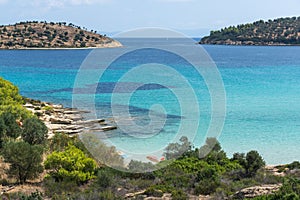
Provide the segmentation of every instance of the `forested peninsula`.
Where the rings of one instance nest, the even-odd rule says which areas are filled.
[[[230,45],[263,45],[267,46],[286,45],[300,45],[300,17],[289,17],[285,18],[280,18],[266,21],[262,20],[251,23],[243,24],[235,26],[231,26],[215,31],[211,31],[210,35],[202,38],[199,43],[202,44]]]

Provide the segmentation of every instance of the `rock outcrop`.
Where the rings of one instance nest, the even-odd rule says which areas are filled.
[[[48,103],[42,102],[35,102],[33,103],[27,103],[23,106],[28,110],[32,112],[40,118],[45,124],[49,130],[48,134],[50,139],[56,133],[65,133],[71,135],[77,134],[84,133],[84,131],[109,131],[117,129],[117,127],[113,125],[109,125],[104,119],[100,119],[84,120],[82,114],[88,111],[82,111],[75,109],[65,108],[61,105],[56,105]]]
[[[264,195],[269,195],[274,193],[279,190],[282,185],[283,184],[275,184],[273,185],[267,185],[255,186],[243,189],[235,194],[234,196],[240,199],[251,198],[252,198]]]

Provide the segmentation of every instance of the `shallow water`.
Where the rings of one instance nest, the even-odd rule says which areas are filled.
[[[229,156],[236,152],[244,152],[254,149],[259,151],[263,156],[268,164],[280,164],[299,160],[300,150],[300,47],[270,47],[214,46],[206,45],[205,48],[217,65],[223,80],[226,93],[227,103],[226,119],[223,131],[219,139],[223,147]],[[186,92],[177,86],[177,82],[166,74],[160,73],[157,79],[167,79],[170,84],[166,87],[156,84],[149,84],[141,87],[132,94],[129,102],[132,118],[122,117],[122,109],[127,103],[122,97],[130,93],[141,81],[141,77],[147,76],[141,75],[125,82],[114,94],[117,101],[113,102],[116,109],[120,114],[115,120],[124,124],[134,122],[145,127],[150,121],[148,114],[150,109],[156,117],[153,123],[154,134],[140,135],[138,131],[126,134],[120,130],[114,131],[107,135],[109,140],[123,150],[151,153],[153,149],[164,148],[165,144],[173,139],[183,121],[191,124],[185,128],[186,132],[193,131],[194,120],[185,117],[181,112],[179,101],[170,88],[177,90],[182,96]],[[32,98],[72,106],[72,93],[78,69],[91,50],[1,50],[0,55],[0,75],[18,86],[22,95]],[[110,103],[111,94],[116,83],[122,75],[133,65],[139,65],[147,59],[158,59],[173,66],[182,74],[189,79],[192,86],[197,89],[196,94],[198,98],[201,111],[200,124],[194,143],[198,146],[202,143],[210,121],[211,107],[210,95],[203,80],[199,79],[184,61],[176,59],[174,55],[154,50],[145,49],[134,54],[130,54],[115,62],[106,72],[100,81],[102,84],[96,87],[95,103],[98,117],[107,117],[111,116]],[[93,85],[87,84],[76,90],[76,96],[83,99],[92,91]],[[151,107],[154,103],[163,105],[167,115],[165,124],[161,130],[160,126],[160,119],[164,119],[164,114],[158,109]],[[144,41],[137,40],[126,43],[126,47],[145,45]],[[173,44],[180,49],[181,44],[179,40]],[[107,51],[120,51],[120,49],[110,49]],[[92,67],[90,73],[97,69]],[[193,109],[194,105],[187,109]]]

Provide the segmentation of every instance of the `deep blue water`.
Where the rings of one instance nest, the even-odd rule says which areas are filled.
[[[204,47],[216,64],[222,77],[226,93],[226,118],[224,128],[219,138],[222,146],[230,157],[235,152],[246,152],[253,149],[258,150],[269,164],[279,164],[300,160],[300,58],[300,47],[276,47],[214,46],[206,45]],[[153,149],[163,148],[166,142],[172,140],[183,121],[187,121],[192,125],[185,128],[187,132],[192,131],[193,120],[185,116],[181,111],[180,102],[171,89],[180,91],[181,82],[165,73],[154,74],[157,78],[166,81],[167,85],[163,86],[147,80],[147,75],[152,71],[141,73],[130,79],[123,81],[119,88],[114,91],[115,86],[124,73],[136,66],[141,64],[158,62],[170,65],[187,78],[192,87],[197,88],[196,94],[201,108],[201,114],[200,125],[194,143],[199,146],[204,140],[204,134],[207,129],[210,120],[211,104],[210,94],[203,81],[188,64],[185,60],[181,59],[170,53],[151,49],[143,49],[137,52],[124,55],[113,63],[105,72],[99,82],[83,82],[81,86],[74,90],[76,97],[85,98],[96,89],[95,102],[98,117],[110,117],[111,99],[113,90],[117,100],[113,104],[117,110],[121,110],[128,103],[122,98],[130,93],[129,110],[135,123],[141,126],[146,126],[150,121],[148,113],[151,109],[157,118],[153,125],[153,129],[156,133],[150,137],[140,136],[139,131],[127,134],[119,130],[108,134],[108,140],[125,152],[138,151],[151,153]],[[1,50],[0,55],[0,75],[18,86],[22,95],[40,100],[72,106],[72,94],[77,74],[83,61],[92,50]],[[132,46],[147,47],[140,41],[129,42],[123,49],[107,49],[99,50],[106,53],[123,50]],[[158,109],[150,107],[155,104],[163,105],[166,113],[166,122],[163,128],[159,127],[161,119],[165,117],[163,113]],[[127,119],[123,119],[122,113],[114,120],[124,123]],[[91,67],[88,73],[92,74],[100,68]],[[179,48],[182,44],[178,41],[174,46]],[[194,105],[190,104],[188,109],[193,109]],[[86,109],[90,108],[88,103]],[[140,86],[141,81],[144,85]]]

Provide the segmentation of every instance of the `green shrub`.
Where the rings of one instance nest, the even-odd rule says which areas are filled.
[[[24,194],[20,194],[16,195],[20,197],[17,199],[22,200],[43,200],[44,198],[43,199],[43,194],[37,190],[36,192],[33,192],[29,195]],[[10,197],[13,199],[13,198],[11,195]]]
[[[220,186],[220,182],[219,180],[207,179],[209,180],[205,180],[198,182],[195,186],[195,194],[199,195],[200,194],[204,195],[208,195],[216,192],[217,188]]]
[[[96,134],[90,133],[86,133],[81,135],[79,145],[81,145],[85,148],[88,149],[90,154],[101,164],[105,163],[108,166],[116,168],[120,168],[124,169],[124,163],[123,159],[119,154],[114,146],[109,147],[105,145],[102,141],[100,141]]]
[[[79,193],[75,193],[71,195],[67,198],[69,199],[80,200],[90,199],[99,200],[118,200],[125,199],[116,196],[113,191],[109,190],[106,190],[104,191],[99,192],[97,191],[83,192]]]
[[[296,169],[300,169],[300,162],[299,161],[296,161],[292,162],[293,163],[287,165],[287,167],[291,170]]]
[[[188,195],[184,192],[181,190],[175,190],[171,192],[172,196],[172,200],[186,200],[188,199]]]
[[[259,154],[257,151],[251,151],[247,153],[246,158],[246,163],[245,167],[246,171],[246,175],[251,177],[255,176],[256,172],[260,169],[265,166],[265,163],[263,159]]]
[[[1,114],[0,115],[0,148],[2,147],[4,142],[9,140],[10,139],[16,139],[21,133],[21,129],[19,125],[17,123],[17,116],[9,112],[5,112]]]
[[[64,151],[66,147],[67,147],[69,143],[72,143],[74,139],[70,137],[68,137],[70,136],[64,133],[56,133],[53,138],[52,137],[49,143],[50,152],[57,151]]]
[[[45,195],[52,198],[52,199],[56,199],[58,200],[63,199],[62,196],[66,196],[67,198],[67,194],[75,193],[78,192],[79,188],[76,182],[72,181],[66,180],[60,182],[56,182],[55,180],[50,177],[46,177],[43,182],[43,187],[45,191]]]
[[[149,162],[147,163],[139,161],[131,160],[129,164],[128,163],[128,168],[130,172],[139,173],[150,172],[155,170],[155,165],[153,165],[153,164]]]
[[[104,191],[99,193],[97,197],[97,199],[102,200],[114,200],[118,199],[114,194],[112,191],[108,190],[109,191]]]
[[[54,110],[53,107],[49,106],[45,106],[44,105],[43,110],[52,112]]]
[[[178,158],[185,153],[190,150],[191,150],[191,146],[192,146],[190,142],[189,142],[187,137],[184,136],[180,138],[180,143],[170,143],[166,148],[164,154],[165,158],[169,160]]]
[[[234,154],[232,159],[230,160],[238,162],[240,165],[244,167],[245,171],[245,176],[248,177],[254,177],[259,169],[260,169],[265,166],[265,162],[261,156],[258,152],[253,150],[253,151],[248,152],[246,156],[245,155],[240,153],[236,153]]]
[[[23,103],[23,99],[19,93],[19,92],[18,88],[8,81],[7,81],[0,77],[0,105],[14,105],[12,104],[22,105]]]
[[[33,146],[23,141],[19,141],[21,142],[8,142],[4,147],[2,152],[5,162],[8,162],[10,165],[8,172],[9,175],[17,178],[20,183],[24,183],[29,179],[36,178],[42,171],[43,173],[43,167],[41,164],[42,160],[43,148],[39,146]]]
[[[42,121],[35,117],[31,117],[33,118],[29,118],[24,121],[22,135],[21,133],[22,139],[26,142],[27,142],[32,145],[43,144],[44,144],[47,138],[48,130],[48,129]]]
[[[102,169],[98,171],[97,176],[97,186],[100,186],[102,188],[107,188],[111,186],[113,182],[114,176],[109,170]]]
[[[84,183],[91,179],[95,178],[94,174],[96,166],[96,162],[91,158],[87,157],[81,150],[77,148],[73,145],[68,145],[65,150],[66,151],[60,152],[55,151],[48,156],[44,164],[46,169],[50,169],[50,174],[57,182],[60,181],[67,180],[74,181],[78,184]]]
[[[144,193],[145,195],[155,197],[162,197],[163,196],[163,192],[160,190],[156,189],[153,187],[149,187]]]
[[[167,184],[153,184],[149,187],[154,189],[157,190],[162,191],[164,193],[172,193],[172,191],[176,190],[174,187]]]

